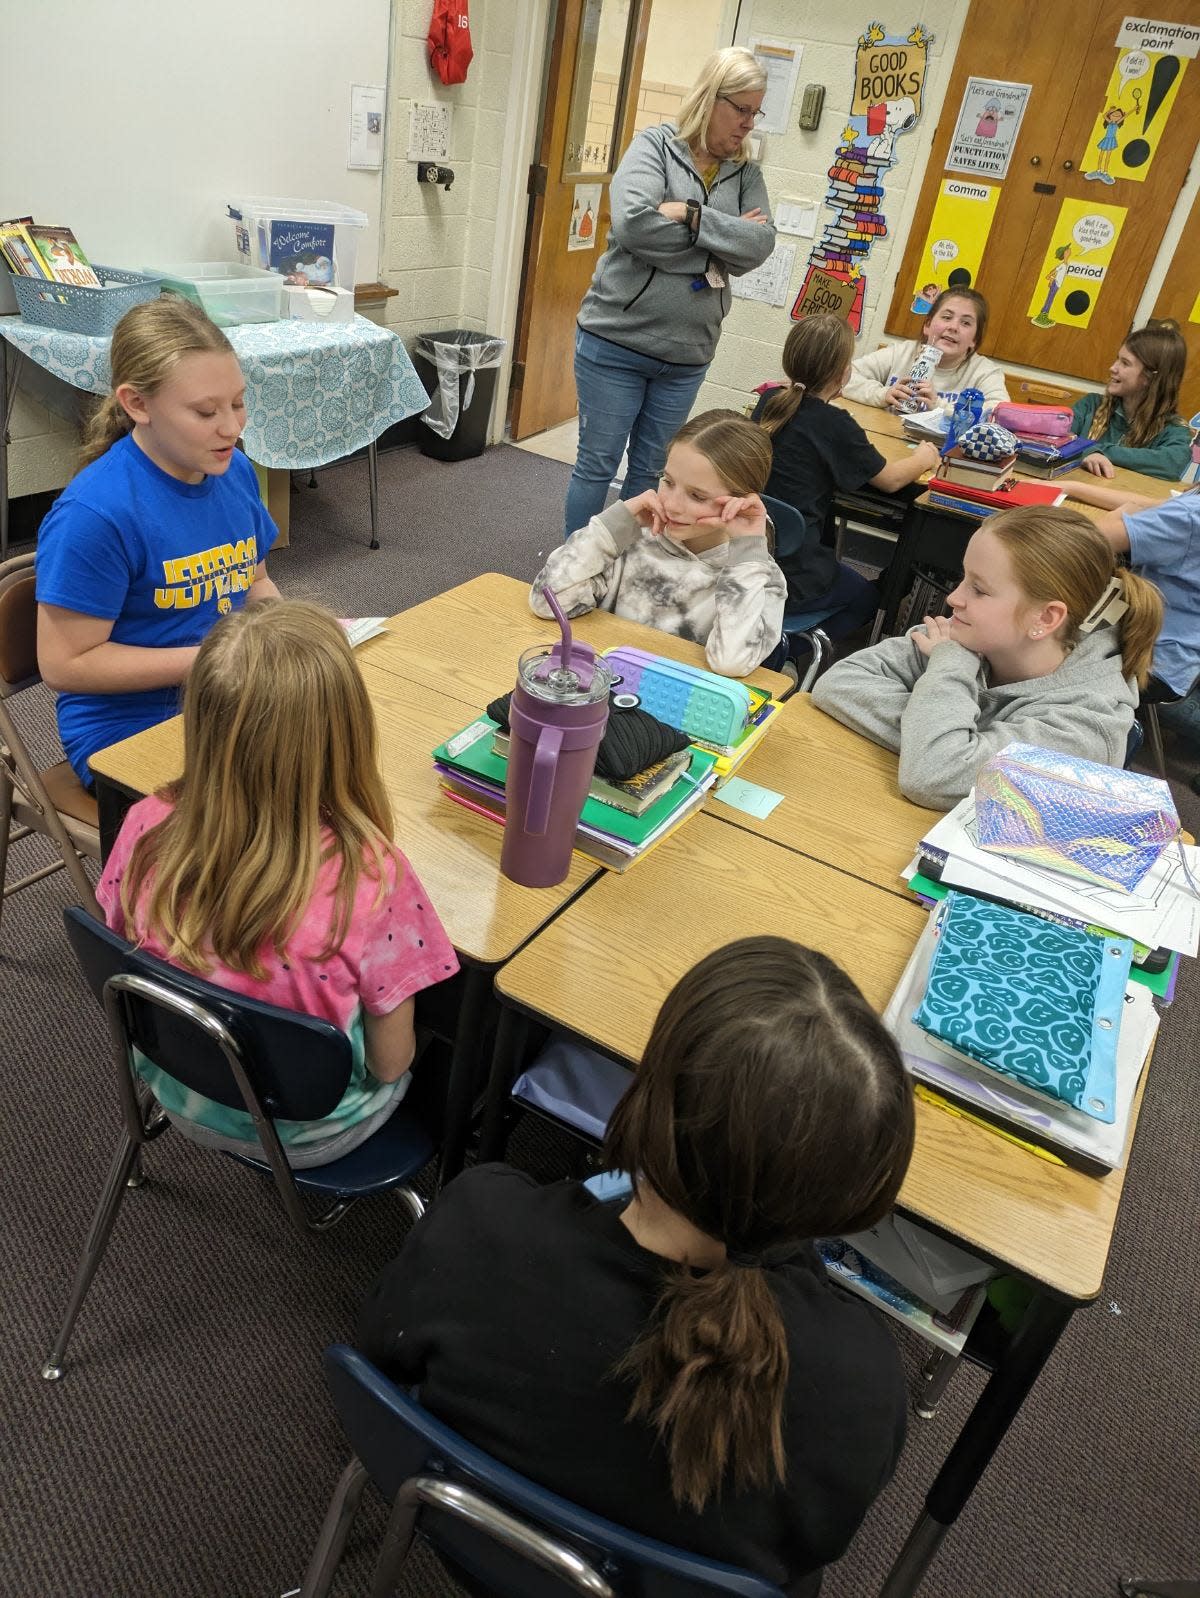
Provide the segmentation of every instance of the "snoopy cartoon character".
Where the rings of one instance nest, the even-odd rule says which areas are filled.
[[[895,141],[898,135],[912,127],[917,119],[915,103],[911,97],[905,97],[898,100],[886,102],[883,130],[871,140],[867,147],[867,158],[881,165],[891,166],[895,158],[894,153]]]

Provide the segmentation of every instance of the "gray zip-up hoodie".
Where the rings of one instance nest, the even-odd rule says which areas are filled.
[[[1082,638],[1057,669],[1046,676],[990,687],[987,666],[980,657],[954,641],[938,645],[927,658],[915,647],[913,633],[925,631],[923,626],[859,652],[834,665],[814,686],[813,700],[823,711],[899,755],[899,786],[909,800],[937,809],[949,810],[969,792],[985,760],[1014,741],[1037,745],[1119,767],[1124,765],[1127,741],[1138,699],[1135,682],[1125,679],[1117,632],[1107,625]]]
[[[768,552],[766,537],[738,537],[697,554],[668,536],[647,533],[622,502],[616,502],[554,550],[532,585],[530,607],[543,619],[552,617],[541,591],[549,585],[569,617],[598,608],[705,646],[708,668],[724,675],[742,677],[754,671],[781,640],[787,580]]]
[[[742,275],[763,263],[776,244],[773,224],[742,221],[742,213],[757,208],[769,215],[769,200],[761,171],[755,163],[722,162],[710,189],[706,187],[688,147],[670,123],[638,133],[619,166],[610,185],[611,225],[609,240],[581,306],[578,322],[586,331],[640,353],[680,364],[706,365],[713,357],[722,321],[732,303],[729,287],[714,288],[703,280],[710,265],[722,266],[727,274]],[[700,221],[694,240],[686,222],[669,221],[656,210],[664,200],[700,201]]]

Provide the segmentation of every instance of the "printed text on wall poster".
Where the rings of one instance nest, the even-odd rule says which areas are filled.
[[[1194,59],[1200,46],[1200,20],[1195,26],[1126,17],[1116,37],[1117,58],[1080,161],[1085,180],[1112,186],[1120,180],[1144,181],[1168,127],[1170,116],[1189,59]],[[1171,129],[1171,137],[1188,137],[1186,131]]]
[[[924,245],[913,290],[912,310],[920,315],[928,314],[937,295],[946,288],[971,288],[976,282],[1001,191],[999,186],[947,178],[942,181]]]
[[[1027,313],[1035,327],[1088,327],[1128,210],[1122,206],[1091,204],[1084,198],[1063,201],[1032,295]]]
[[[1031,90],[1031,85],[985,78],[969,77],[945,164],[947,171],[964,172],[998,180],[1003,179],[1007,172]]]

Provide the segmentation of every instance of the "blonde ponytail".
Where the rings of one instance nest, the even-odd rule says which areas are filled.
[[[1163,623],[1164,603],[1159,589],[1146,579],[1126,568],[1121,568],[1118,574],[1122,589],[1122,597],[1128,608],[1118,624],[1121,652],[1125,674],[1134,678],[1143,690],[1150,671],[1154,647]]]
[[[98,401],[85,425],[82,444],[78,457],[78,469],[84,468],[100,457],[118,438],[131,431],[133,424],[128,414],[113,395],[109,394]]]

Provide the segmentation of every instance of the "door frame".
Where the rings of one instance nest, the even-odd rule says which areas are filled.
[[[527,212],[526,193],[528,167],[535,158],[541,117],[544,79],[551,41],[550,24],[557,0],[524,0],[516,9],[504,150],[500,170],[496,228],[487,306],[488,328],[508,340],[496,383],[501,399],[493,407],[488,443],[502,443],[507,425],[510,379],[516,339],[517,315],[523,272]]]

